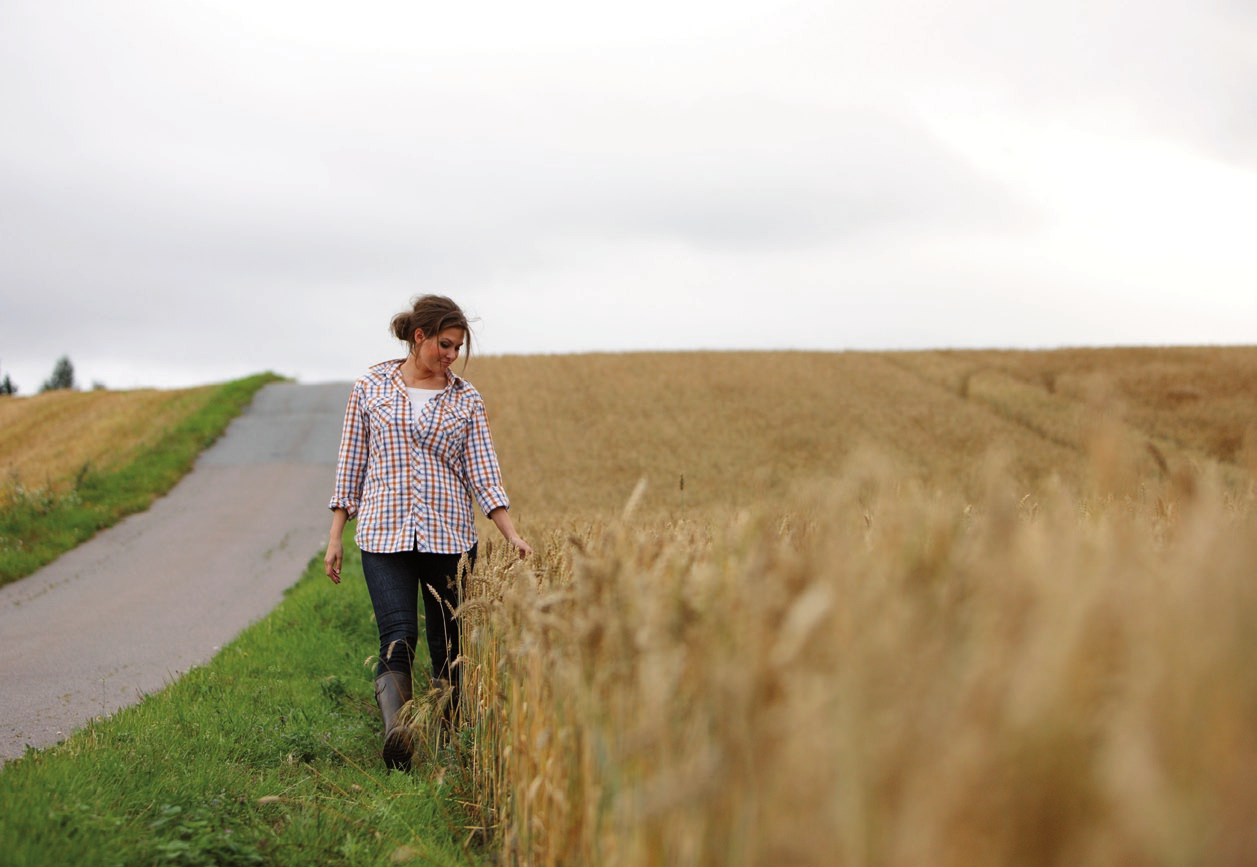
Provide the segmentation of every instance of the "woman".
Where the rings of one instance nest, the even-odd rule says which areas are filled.
[[[459,625],[450,612],[458,606],[457,580],[464,557],[466,573],[474,566],[477,540],[472,501],[487,515],[522,558],[532,551],[513,526],[481,395],[450,369],[465,344],[470,352],[470,332],[465,315],[452,299],[426,294],[414,300],[413,310],[396,315],[391,323],[394,335],[409,346],[408,357],[375,365],[353,385],[342,430],[334,493],[329,505],[333,515],[325,559],[326,575],[339,584],[343,557],[342,534],[347,520],[357,519],[356,539],[380,634],[380,652],[374,687],[385,727],[384,759],[389,768],[408,768],[413,750],[410,732],[398,713],[413,695],[411,670],[418,636],[417,605],[422,597],[433,680],[453,687],[450,708],[457,707]]]

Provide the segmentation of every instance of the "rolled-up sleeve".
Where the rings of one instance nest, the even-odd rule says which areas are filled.
[[[466,481],[467,487],[473,494],[482,512],[487,516],[496,508],[509,508],[510,503],[502,483],[502,478],[483,401],[477,395],[471,415],[466,443],[465,465],[468,477]]]
[[[368,425],[363,410],[363,387],[361,381],[355,383],[351,392],[342,427],[342,435],[338,455],[334,491],[328,509],[344,508],[351,520],[357,516],[361,500],[368,459]]]

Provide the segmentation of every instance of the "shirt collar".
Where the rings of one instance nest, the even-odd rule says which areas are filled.
[[[378,366],[381,371],[396,388],[404,392],[407,388],[401,373],[401,368],[406,359],[396,359],[389,362],[385,362]],[[456,391],[461,391],[467,386],[467,382],[452,371],[448,369],[446,371],[447,387],[451,387]]]

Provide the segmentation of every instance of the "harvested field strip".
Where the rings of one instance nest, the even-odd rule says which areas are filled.
[[[59,492],[69,489],[82,469],[109,470],[121,465],[155,444],[169,428],[204,405],[213,395],[217,387],[209,386],[196,389],[74,392],[56,391],[29,397],[0,399],[0,473],[10,485],[0,488],[0,498],[5,497],[13,484]]]
[[[53,400],[7,398],[0,402],[15,430],[23,431],[10,454],[24,463],[13,465],[0,497],[0,584],[19,580],[129,514],[146,509],[155,498],[165,493],[189,471],[199,453],[216,440],[262,386],[279,378],[268,373],[188,392],[177,392],[158,400],[146,391],[129,400],[124,392],[113,400],[103,400],[98,392],[49,394]],[[63,429],[90,430],[93,424],[102,432],[101,442],[80,448]],[[32,465],[58,469],[30,486],[23,480]],[[65,443],[65,451],[75,455],[69,461],[44,442]],[[136,425],[128,417],[146,406],[151,411]]]

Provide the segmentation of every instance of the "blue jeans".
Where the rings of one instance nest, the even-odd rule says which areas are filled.
[[[380,652],[377,674],[393,671],[411,675],[419,631],[418,606],[421,596],[425,613],[427,641],[434,679],[441,678],[456,686],[459,672],[453,665],[460,652],[459,623],[451,614],[459,606],[459,593],[456,578],[461,555],[418,552],[378,553],[362,551],[363,570],[375,613],[380,639]],[[477,551],[475,547],[466,552],[468,574],[474,566]],[[435,589],[440,598],[435,598],[430,588]]]

